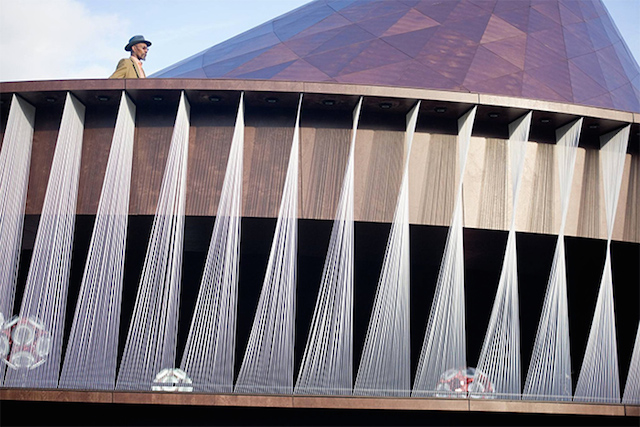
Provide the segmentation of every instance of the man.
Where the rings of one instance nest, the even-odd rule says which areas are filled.
[[[109,78],[113,79],[118,78],[147,78],[142,67],[142,63],[145,59],[148,51],[148,47],[152,44],[150,41],[145,40],[144,36],[140,35],[134,35],[129,41],[129,42],[124,49],[131,52],[131,56],[120,60],[115,71]]]

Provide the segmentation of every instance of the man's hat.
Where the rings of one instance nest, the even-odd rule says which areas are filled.
[[[133,46],[139,43],[145,43],[148,45],[146,46],[151,46],[152,42],[145,40],[144,36],[140,35],[135,35],[130,39],[128,44],[124,47],[125,51],[131,51]]]

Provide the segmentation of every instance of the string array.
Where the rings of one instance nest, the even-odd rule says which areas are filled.
[[[521,181],[532,113],[530,112],[509,125],[510,136],[508,144],[510,156],[512,188],[512,211],[510,226],[502,269],[485,339],[482,348],[476,369],[486,375],[490,382],[493,390],[478,390],[475,386],[470,394],[473,397],[482,397],[490,393],[499,398],[519,399],[521,390],[520,367],[520,332],[517,263],[516,233],[515,228],[516,208]]]
[[[630,125],[619,130],[600,137],[602,146],[600,151],[605,201],[605,208],[607,223],[607,245],[605,263],[593,319],[583,361],[574,396],[574,401],[589,402],[620,403],[620,391],[616,335],[610,248],[616,211],[622,178],[630,130]]]
[[[532,355],[523,393],[523,399],[540,400],[571,400],[572,388],[567,291],[564,233],[566,223],[575,162],[582,124],[582,118],[556,130],[557,145],[555,150],[558,160],[561,209],[561,222],[539,323],[533,348]]]
[[[19,315],[14,321],[13,344],[9,358],[10,368],[6,374],[5,385],[11,387],[56,388],[58,384],[67,294],[71,260],[76,206],[84,123],[85,107],[71,94],[67,93],[50,174]]]
[[[181,365],[181,369],[187,373],[193,382],[193,389],[197,391],[229,393],[233,392],[234,357],[236,324],[237,291],[239,267],[240,223],[241,215],[244,132],[244,94],[241,93],[230,151],[212,236],[205,265],[199,293]]]
[[[300,117],[302,102],[302,93],[299,100],[290,155],[282,198],[264,280],[252,328],[235,388],[236,393],[292,394],[293,390],[295,295],[296,281],[298,175],[300,128]]]
[[[408,169],[411,150],[420,104],[419,100],[406,116],[405,151],[405,159],[402,178],[394,216],[386,248],[376,294],[353,393],[359,395],[408,396],[410,389],[410,339],[409,306],[410,276],[409,240]]]
[[[568,306],[564,238],[582,118],[556,130],[555,155],[558,159],[561,223],[530,364],[522,394],[515,217],[532,114],[529,113],[510,124],[511,222],[497,292],[475,374],[468,374],[465,340],[462,180],[468,155],[476,107],[458,119],[458,191],[412,391],[411,383],[409,290],[410,288],[408,167],[420,102],[406,116],[405,161],[393,222],[392,223],[354,388],[353,386],[353,304],[354,304],[354,149],[363,99],[361,97],[354,110],[348,158],[321,281],[302,361],[294,389],[295,290],[296,291],[299,144],[302,97],[300,94],[284,189],[259,302],[237,382],[233,388],[243,183],[244,94],[241,93],[226,171],[199,293],[180,369],[175,368],[185,213],[190,107],[184,93],[181,94],[172,139],[132,317],[116,382],[117,351],[128,217],[136,107],[123,91],[89,250],[60,378],[66,303],[72,252],[85,108],[74,96],[67,94],[59,134],[19,316],[11,318],[20,253],[36,109],[14,94],[0,157],[0,326],[10,325],[12,335],[0,335],[0,356],[6,359],[0,371],[0,386],[67,389],[197,391],[211,393],[407,396],[415,397],[498,397],[511,399],[620,403],[619,381],[612,275],[611,240],[623,173],[630,126],[601,137],[601,159],[608,241],[597,303],[575,394],[572,393]],[[640,405],[640,325],[637,333],[622,403]],[[457,370],[487,381],[469,389],[469,394],[441,388],[443,375]]]
[[[436,392],[441,375],[451,369],[461,370],[466,368],[464,273],[463,235],[462,212],[462,181],[467,160],[472,130],[477,108],[473,108],[458,120],[458,162],[459,166],[455,205],[437,281],[413,388],[412,395],[422,397],[442,396],[447,397],[465,397],[452,392],[441,391]]]
[[[35,114],[35,108],[21,98],[14,94],[12,98],[0,155],[0,327],[10,318],[13,308],[21,246],[26,198],[34,128]],[[0,337],[0,358],[6,357],[10,349],[10,344],[8,338]],[[6,365],[0,362],[0,385],[2,385]]]
[[[150,390],[157,375],[165,373],[175,366],[179,295],[182,263],[187,167],[190,118],[190,106],[183,91],[180,98],[170,147],[148,245],[131,322],[116,384],[116,390]],[[170,377],[163,376],[160,380]]]
[[[622,403],[632,405],[640,405],[640,323],[637,332],[626,383],[623,396]]]
[[[354,200],[354,158],[356,134],[363,100],[362,96],[353,111],[353,124],[349,152],[341,194],[331,234],[328,252],[326,257],[318,296],[295,390],[296,394],[330,394],[349,395],[352,390],[353,341],[353,301],[354,227],[353,222]]]
[[[115,385],[119,325],[125,255],[135,123],[135,105],[123,91],[121,98],[108,161],[78,299],[59,384],[59,388],[112,390]]]

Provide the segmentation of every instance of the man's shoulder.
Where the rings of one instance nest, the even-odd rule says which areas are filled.
[[[115,72],[108,78],[127,78],[134,70],[131,61],[127,58],[123,58],[118,62]]]

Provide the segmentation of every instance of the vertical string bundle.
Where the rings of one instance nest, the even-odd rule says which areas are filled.
[[[588,402],[620,403],[620,392],[613,292],[611,260],[611,243],[616,210],[618,201],[630,131],[630,125],[622,129],[612,132],[601,137],[601,146],[600,155],[603,174],[605,209],[607,221],[607,248],[604,269],[594,315],[574,398],[575,401]]]
[[[135,106],[126,94],[122,92],[113,138],[83,277],[59,385],[60,388],[112,390],[115,385],[116,363],[127,228],[135,125]]]
[[[560,228],[544,301],[522,398],[536,400],[571,400],[572,390],[568,307],[567,298],[567,283],[565,257],[564,235],[577,150],[582,124],[582,118],[556,130],[558,165],[560,184],[560,196],[562,213]]]
[[[366,336],[362,355],[353,393],[359,395],[408,396],[410,391],[410,342],[409,301],[410,281],[409,262],[408,169],[411,150],[420,104],[419,100],[406,116],[405,151],[406,155],[396,208],[388,240],[369,325]]]
[[[71,259],[84,124],[85,107],[71,94],[67,93],[48,184],[19,316],[16,321],[12,335],[13,345],[9,358],[10,366],[14,368],[7,371],[5,385],[11,387],[57,388],[61,356],[67,293]]]
[[[346,395],[352,392],[353,337],[353,285],[354,239],[353,211],[354,207],[354,159],[356,135],[363,98],[361,97],[353,113],[353,123],[349,153],[341,194],[333,226],[319,291],[308,338],[295,390],[296,394],[334,394]]]
[[[243,93],[241,93],[232,141],[212,236],[191,326],[181,364],[181,368],[192,379],[194,391],[229,393],[233,392],[233,375],[235,347],[237,290],[239,266],[240,229],[242,194],[244,134],[244,112]]]
[[[435,395],[440,376],[449,369],[466,369],[464,277],[463,231],[462,216],[462,184],[477,106],[458,119],[458,139],[459,161],[458,183],[452,221],[448,233],[443,256],[417,370],[412,396],[430,397]]]
[[[149,390],[156,376],[162,370],[174,367],[175,363],[180,283],[181,279],[188,150],[190,106],[183,91],[180,98],[171,143],[164,174],[158,203],[152,227],[131,322],[116,384],[116,390]]]
[[[15,292],[21,248],[24,218],[35,118],[35,108],[14,94],[12,99],[0,156],[0,327],[10,318],[13,308]],[[9,339],[0,335],[0,358],[6,357],[10,349]],[[0,363],[0,385],[2,385],[6,364]]]
[[[532,112],[509,124],[509,148],[511,164],[512,192],[512,213],[504,260],[494,303],[487,331],[476,370],[484,374],[491,381],[495,395],[500,398],[516,399],[520,397],[521,388],[520,369],[520,333],[517,264],[516,235],[515,230],[516,208],[521,181]],[[469,394],[473,397],[479,397],[490,391],[474,390]]]
[[[300,119],[302,100],[302,93],[299,100],[292,144],[283,193],[264,281],[248,343],[235,388],[235,393],[291,394],[293,389],[295,297],[296,277],[298,185],[299,146],[300,132]]]
[[[640,405],[640,324],[637,331],[637,332],[630,365],[622,401],[623,404],[636,405]]]

